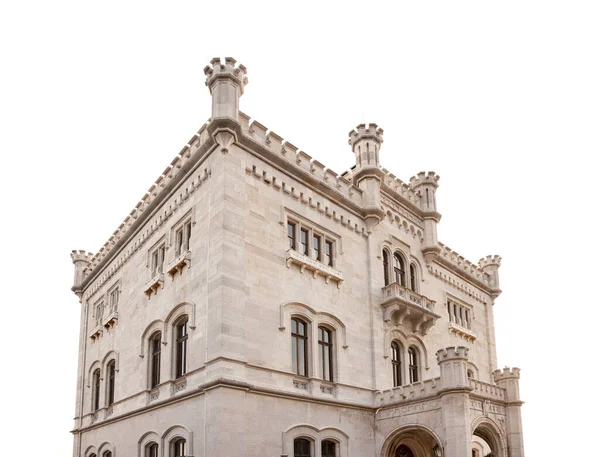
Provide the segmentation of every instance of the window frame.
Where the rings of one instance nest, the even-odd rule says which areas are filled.
[[[310,332],[309,321],[297,316],[292,316],[290,322],[290,327],[292,362],[292,370],[295,375],[306,378],[309,377],[309,362],[310,340],[309,336]],[[303,325],[304,329],[304,334],[298,333],[299,324]],[[300,352],[300,343],[302,343],[303,349],[303,356],[301,361]],[[299,372],[302,365],[304,373]]]
[[[416,264],[412,261],[409,266],[409,277],[410,289],[415,292],[418,292],[418,270]]]
[[[382,254],[382,259],[384,271],[384,286],[386,286],[390,285],[390,274],[389,270],[390,266],[389,257],[389,253],[387,249],[383,249]]]
[[[173,325],[174,331],[174,348],[175,352],[174,363],[174,377],[177,379],[184,377],[188,371],[189,329],[190,331],[189,322],[189,317],[187,314],[177,319]],[[185,333],[180,335],[179,329],[181,328],[185,329]]]
[[[320,447],[321,445],[321,457],[338,457],[339,455],[339,442],[329,438],[328,438],[321,440]],[[324,454],[323,446],[329,443],[333,445],[333,454]]]
[[[334,341],[335,335],[335,331],[324,325],[319,325],[317,328],[317,339],[319,358],[319,374],[322,380],[333,383],[335,381],[334,373],[335,353],[334,355],[335,347]],[[322,340],[322,335],[328,335],[328,341]],[[326,362],[330,368],[326,371]]]
[[[162,334],[159,329],[151,334],[148,340],[149,361],[150,365],[149,370],[149,384],[151,389],[157,388],[161,381],[161,370],[162,348]],[[157,343],[157,350],[155,347],[155,343]]]
[[[393,265],[393,276],[394,282],[406,288],[406,263],[404,258],[399,252],[395,252],[392,259]]]
[[[187,442],[185,438],[178,436],[170,441],[169,446],[169,457],[185,457],[187,452]],[[179,454],[175,453],[179,450],[175,447],[182,444],[183,444],[183,453]]]
[[[446,306],[450,322],[460,327],[468,330],[472,330],[474,316],[473,307],[447,294],[446,299]]]
[[[144,457],[159,457],[159,446],[157,442],[153,441],[151,441],[144,446]],[[155,453],[152,452],[152,450],[155,450]]]
[[[314,440],[304,436],[300,436],[293,439],[293,457],[313,457],[314,455]],[[308,445],[308,454],[302,454],[296,453],[296,443],[298,442],[307,443]]]
[[[393,386],[398,387],[402,386],[404,382],[403,363],[404,353],[404,349],[402,344],[396,340],[393,340],[390,345],[391,353],[390,359],[391,359],[393,378]],[[395,354],[398,354],[396,359]]]
[[[191,215],[191,212],[189,212],[175,224],[172,229],[172,237],[171,246],[174,252],[174,258],[176,258],[180,255],[188,251],[191,251],[190,243],[192,234],[192,229],[194,225]]]
[[[149,269],[151,278],[153,278],[160,274],[164,273],[165,264],[166,260],[166,245],[165,238],[163,237],[149,249],[148,254],[148,263],[147,265]],[[156,266],[155,263],[155,253],[156,255]]]
[[[412,345],[407,348],[409,378],[410,384],[412,384],[420,381],[420,356],[419,349]]]
[[[103,322],[105,305],[105,297],[101,297],[95,302],[93,310],[93,316],[96,328],[102,326]]]
[[[97,412],[100,408],[101,379],[101,372],[100,368],[96,368],[93,372],[92,377],[92,405],[91,409],[93,413]]]
[[[113,359],[107,363],[106,369],[107,387],[106,385],[107,393],[106,403],[108,407],[109,406],[115,403],[116,371],[116,361],[117,360]]]
[[[337,244],[341,239],[323,228],[315,228],[315,224],[311,224],[293,216],[287,216],[286,227],[288,242],[288,248],[308,257],[324,265],[334,268],[337,258]],[[318,237],[318,250],[314,246],[314,239]],[[306,234],[306,244],[302,241],[303,234]],[[290,229],[294,232],[290,235]],[[294,246],[289,246],[292,242]]]

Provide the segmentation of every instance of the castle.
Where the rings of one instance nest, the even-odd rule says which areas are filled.
[[[433,172],[416,174],[406,184],[380,165],[383,129],[363,123],[349,133],[349,143],[356,162],[348,172],[338,174],[239,110],[239,102],[247,83],[246,68],[231,58],[213,59],[204,71],[212,99],[212,116],[187,143],[98,252],[72,251],[75,272],[73,290],[82,305],[73,457],[201,457],[236,456],[327,457],[524,457],[518,368],[497,370],[493,307],[500,290],[498,273],[501,258],[487,255],[475,265],[437,240],[437,226],[441,217],[436,204],[439,177]]]

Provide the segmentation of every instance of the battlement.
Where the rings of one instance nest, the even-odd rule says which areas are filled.
[[[243,94],[244,87],[248,82],[246,66],[240,64],[236,66],[236,60],[231,57],[226,57],[224,65],[221,61],[221,58],[215,57],[210,61],[210,65],[208,65],[203,69],[206,76],[206,85],[210,90],[212,95],[212,87],[215,80],[220,79],[232,79],[237,82],[240,88],[240,95]]]
[[[516,379],[520,379],[520,368],[515,367],[511,368],[505,366],[502,370],[498,369],[493,372],[494,381],[497,383],[503,380]]]
[[[349,138],[348,142],[354,149],[354,145],[359,141],[369,139],[373,140],[379,144],[383,143],[383,129],[378,127],[378,125],[374,123],[370,124],[363,124],[358,125],[357,127],[349,132]]]
[[[382,171],[385,173],[384,184],[392,190],[401,196],[403,199],[420,208],[420,197],[418,193],[414,191],[411,187],[386,169],[382,167]]]
[[[179,170],[191,159],[193,152],[197,151],[204,142],[208,139],[207,124],[204,124],[192,137],[179,153],[156,180],[125,219],[113,233],[108,240],[100,249],[97,253],[89,257],[89,265],[84,269],[83,273],[84,277],[89,276],[100,263],[109,253],[119,240],[123,238],[137,219],[141,217],[160,192],[173,180]],[[84,251],[78,251],[78,256],[79,254]]]
[[[438,186],[438,182],[440,178],[434,171],[425,172],[421,170],[417,175],[410,178],[410,188],[414,189],[425,184],[430,184],[437,188]]]
[[[442,248],[438,257],[441,260],[445,263],[452,266],[457,271],[472,278],[488,287],[489,285],[489,276],[481,267],[471,262],[447,246],[439,242],[440,247]]]
[[[448,361],[459,359],[468,360],[468,356],[469,348],[462,346],[458,346],[456,347],[446,347],[448,348],[438,350],[436,353],[438,364],[443,362]]]
[[[90,263],[92,258],[93,258],[93,254],[84,250],[73,250],[71,253],[72,262],[74,263],[82,261],[88,263]]]
[[[362,190],[354,186],[350,175],[339,174],[326,166],[279,135],[244,113],[240,111],[239,119],[244,135],[250,138],[278,155],[288,162],[288,167],[299,169],[310,174],[315,178],[337,193],[342,195],[357,205],[361,205],[362,201]]]
[[[485,257],[480,259],[478,263],[479,268],[483,269],[486,267],[491,266],[495,266],[500,267],[501,265],[502,258],[498,255],[489,255]]]

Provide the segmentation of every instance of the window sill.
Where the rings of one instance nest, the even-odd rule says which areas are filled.
[[[325,282],[329,283],[330,279],[336,280],[339,289],[344,279],[342,272],[298,252],[292,249],[288,249],[286,261],[287,263],[287,267],[290,268],[291,264],[296,264],[300,266],[300,272],[303,273],[307,270],[312,271],[314,279],[315,278],[320,275],[325,276]]]
[[[477,338],[477,334],[473,331],[469,329],[463,327],[453,322],[449,322],[449,330],[451,334],[454,334],[470,342],[474,342]]]
[[[169,276],[173,279],[176,273],[182,274],[183,267],[189,267],[191,264],[191,251],[186,250],[179,255],[168,265],[167,272]]]
[[[104,328],[108,329],[116,324],[118,320],[118,312],[113,312],[104,320],[103,325]]]
[[[93,328],[88,337],[94,341],[98,340],[101,336],[103,331],[102,328],[102,326],[98,325],[94,328]]]
[[[152,278],[144,287],[144,293],[150,298],[153,292],[156,296],[158,289],[164,286],[164,273],[159,273]]]
[[[172,381],[172,389],[171,396],[177,395],[179,393],[183,391],[187,388],[187,379],[185,375]]]

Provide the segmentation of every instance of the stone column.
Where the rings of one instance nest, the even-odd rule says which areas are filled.
[[[521,417],[521,406],[523,403],[520,399],[519,385],[520,373],[520,368],[511,368],[506,367],[502,370],[497,370],[493,373],[496,384],[500,387],[506,389],[506,427],[508,446],[508,455],[511,457],[524,457],[523,435]]]
[[[471,455],[471,444],[472,438],[471,434],[469,410],[469,393],[471,389],[467,376],[468,348],[460,346],[439,350],[436,354],[441,374],[441,387],[440,391],[444,429],[444,457],[465,457]]]

